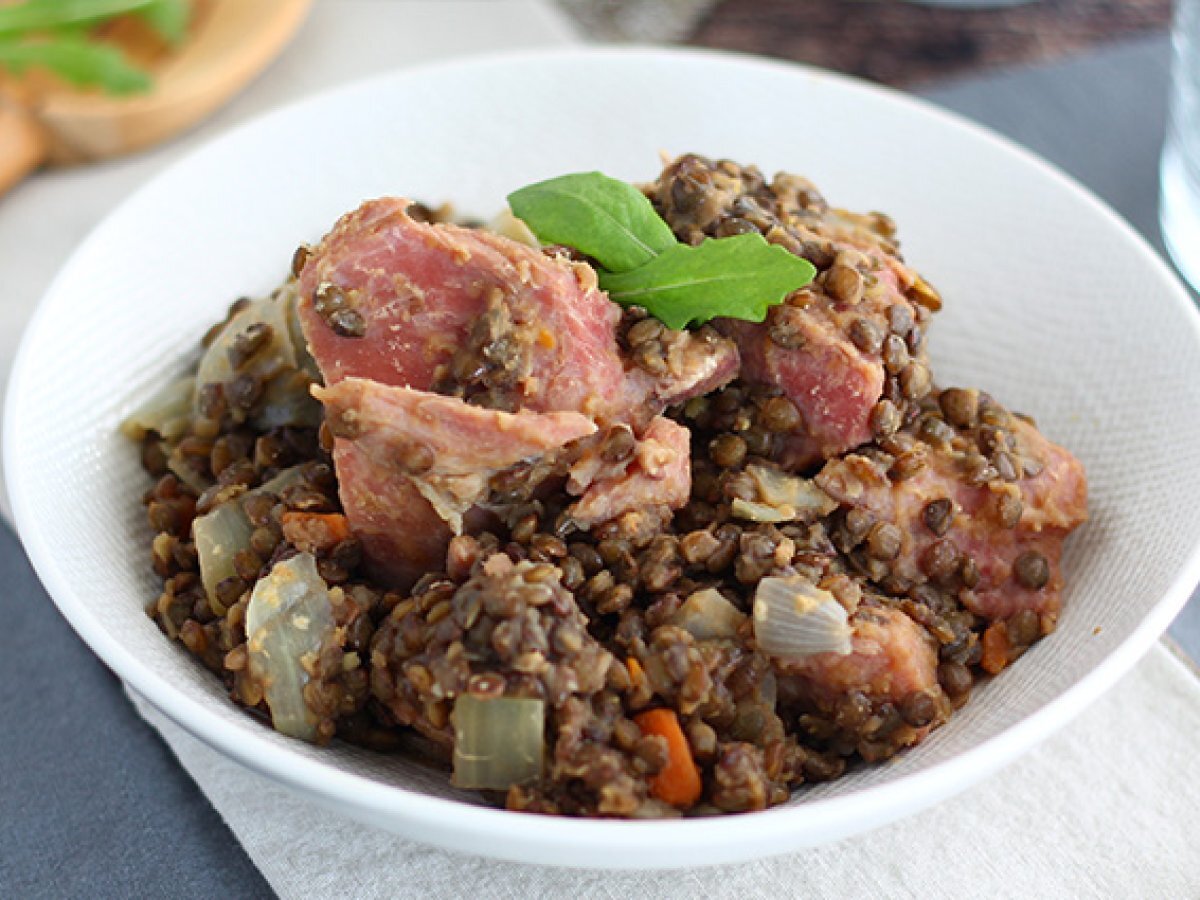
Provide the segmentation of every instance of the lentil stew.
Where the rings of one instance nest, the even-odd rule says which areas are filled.
[[[883,213],[856,214],[831,206],[807,179],[689,154],[673,160],[642,190],[681,243],[752,233],[811,262],[818,275],[757,322],[725,319],[677,332],[637,307],[618,308],[598,287],[595,268],[570,247],[540,246],[510,221],[497,230],[452,223],[448,210],[385,197],[344,216],[319,244],[298,250],[284,284],[268,298],[238,300],[206,336],[195,374],[155,395],[124,425],[154,483],[143,496],[162,593],[146,610],[159,626],[225,683],[231,699],[299,740],[348,742],[397,753],[404,733],[418,733],[443,756],[453,782],[512,810],[585,816],[665,817],[759,810],[783,802],[801,785],[838,778],[849,766],[881,761],[922,740],[968,701],[978,680],[998,675],[1054,628],[1061,608],[1063,540],[1086,519],[1086,476],[1077,460],[981,389],[936,383],[925,340],[943,298],[901,257],[895,224]]]

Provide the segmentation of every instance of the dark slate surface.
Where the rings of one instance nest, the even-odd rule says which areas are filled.
[[[0,522],[0,736],[0,898],[70,897],[89,898],[163,897],[180,898],[270,898],[273,893],[232,834],[153,729],[139,717],[121,689],[120,683],[75,635],[44,592],[11,530]]]
[[[0,897],[270,897],[271,891],[230,832],[154,732],[135,713],[115,679],[73,633],[45,595],[8,527],[0,527],[0,745]],[[1061,64],[964,82],[925,92],[932,99],[1011,136],[1063,167],[1096,191],[1161,248],[1156,221],[1158,152],[1163,131],[1168,52],[1165,37],[1120,46]],[[1200,600],[1195,599],[1171,631],[1195,659],[1200,659]]]

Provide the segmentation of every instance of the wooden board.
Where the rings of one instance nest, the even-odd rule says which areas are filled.
[[[148,93],[116,98],[92,91],[76,91],[34,73],[28,78],[0,80],[0,194],[42,161],[57,164],[85,162],[126,154],[156,144],[199,122],[243,87],[279,53],[303,20],[313,0],[197,0],[188,38],[181,47],[168,53],[146,42],[136,29],[114,24],[112,38],[152,72],[154,84]]]

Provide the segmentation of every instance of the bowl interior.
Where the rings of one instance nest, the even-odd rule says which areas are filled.
[[[44,581],[70,621],[117,672],[168,714],[209,742],[355,816],[451,846],[534,861],[602,865],[665,865],[737,859],[842,836],[919,808],[996,767],[1067,718],[1122,673],[1166,626],[1196,581],[1200,523],[1200,328],[1188,297],[1158,258],[1112,213],[1052,169],[984,132],[900,95],[796,67],[701,53],[574,51],[477,61],[398,74],[305,101],[227,135],[156,179],[106,220],[84,243],[55,282],[27,333],[12,383],[6,432],[6,463],[21,535]],[[149,389],[185,368],[204,329],[239,295],[267,291],[283,276],[295,245],[319,238],[339,214],[371,196],[401,194],[490,215],[513,188],[558,173],[596,168],[634,181],[654,177],[660,152],[691,150],[809,175],[836,206],[885,210],[897,220],[906,256],[948,299],[929,336],[937,382],[981,386],[1013,408],[1033,414],[1047,435],[1076,452],[1088,469],[1093,517],[1067,546],[1068,585],[1060,627],[925,743],[885,766],[866,767],[842,780],[796,794],[789,806],[768,815],[668,824],[562,822],[480,809],[425,763],[338,746],[319,750],[282,738],[229,704],[218,681],[162,636],[141,610],[158,592],[147,563],[149,534],[138,500],[148,481],[115,425]]]

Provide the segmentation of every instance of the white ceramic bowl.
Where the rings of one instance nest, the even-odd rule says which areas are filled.
[[[1169,269],[1127,225],[1076,184],[1029,154],[964,121],[896,93],[790,65],[698,52],[572,50],[468,61],[390,75],[290,106],[222,137],[160,176],[123,204],[83,243],[50,289],[25,336],[9,394],[4,456],[19,530],[32,561],[64,615],[111,668],[171,718],[216,748],[325,805],[400,834],[455,849],[538,863],[645,868],[722,863],[831,841],[917,811],[981,779],[1061,726],[1118,679],[1161,634],[1200,576],[1200,318]],[[1046,432],[1079,454],[1090,475],[1092,519],[1068,546],[1066,607],[1057,633],[1038,645],[923,745],[893,761],[796,795],[788,806],[750,815],[670,822],[579,821],[510,813],[477,805],[424,765],[343,746],[319,749],[281,737],[230,704],[217,680],[158,632],[142,610],[158,589],[147,564],[148,533],[138,498],[148,481],[115,424],[149,388],[182,370],[201,332],[241,293],[265,291],[280,278],[298,241],[318,239],[338,215],[366,198],[388,193],[455,202],[459,209],[486,215],[500,207],[508,190],[554,174],[596,168],[633,181],[653,177],[660,152],[700,152],[808,174],[838,206],[886,210],[898,220],[907,256],[949,300],[929,335],[935,372],[941,383],[980,384],[1013,407],[1035,414]]]

